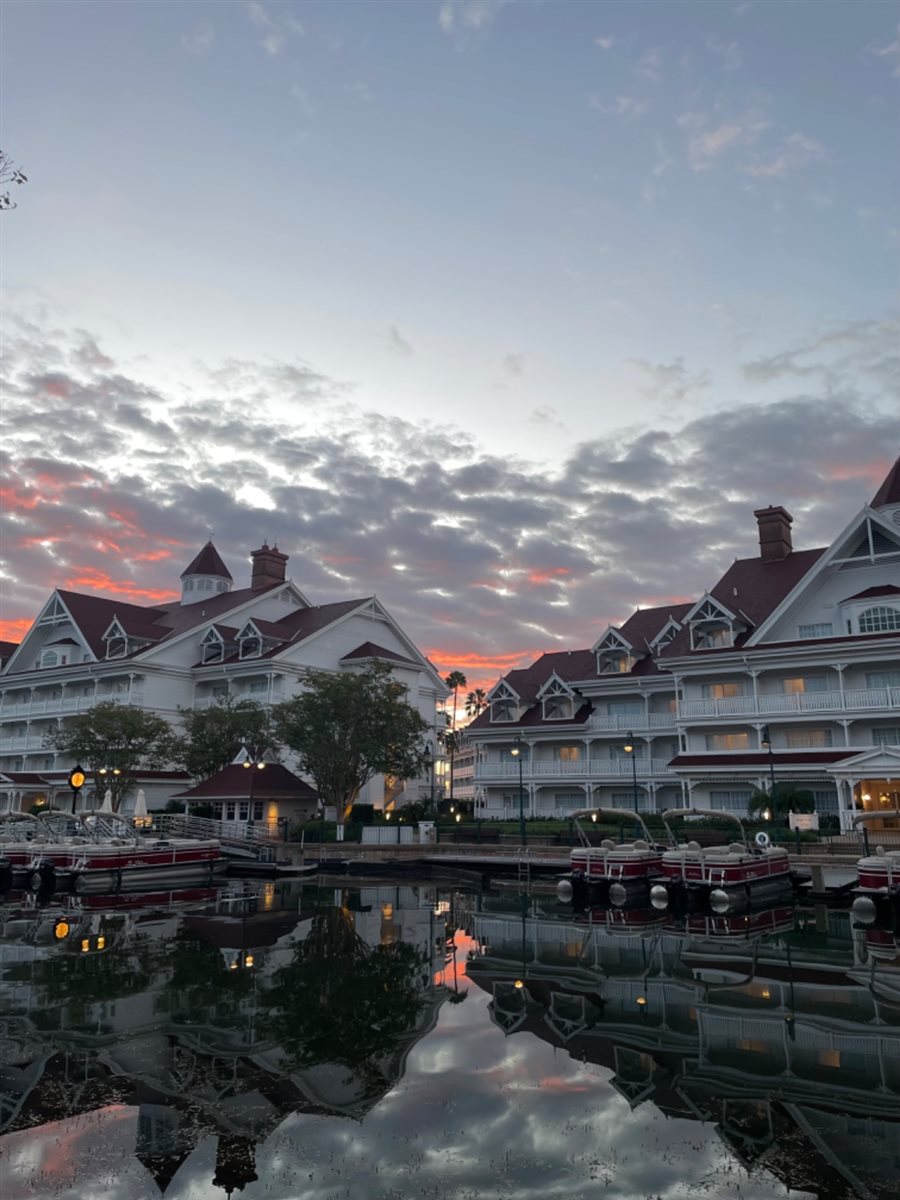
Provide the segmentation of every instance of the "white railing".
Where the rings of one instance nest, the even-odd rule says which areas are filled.
[[[7,753],[19,751],[27,751],[49,749],[52,753],[52,748],[46,746],[42,736],[34,737],[19,736],[19,737],[0,739],[0,753]]]
[[[674,712],[650,713],[642,712],[631,714],[612,714],[592,713],[589,722],[589,729],[599,731],[630,731],[648,729],[669,729],[674,730],[676,717]]]
[[[757,697],[749,696],[679,701],[678,716],[681,720],[743,716],[759,716],[882,710],[900,710],[900,688],[876,688],[839,691],[793,693],[760,693]]]
[[[130,692],[126,690],[119,692],[98,692],[89,696],[69,697],[61,697],[53,699],[35,700],[0,707],[0,720],[29,716],[62,714],[87,710],[99,703],[112,700],[125,704],[143,705],[143,692],[135,689]]]
[[[626,759],[595,759],[575,761],[539,760],[525,761],[522,765],[522,777],[526,780],[579,777],[584,778],[611,777],[631,777],[634,769],[638,776],[650,774],[666,774],[669,759],[645,758],[638,757],[633,763]],[[507,779],[519,779],[519,764],[503,761],[499,762],[483,762],[476,765],[474,777],[478,780]]]

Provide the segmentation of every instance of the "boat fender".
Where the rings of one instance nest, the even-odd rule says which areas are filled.
[[[55,889],[56,881],[56,875],[55,868],[52,863],[42,863],[32,872],[29,881],[30,891],[35,892],[51,892]]]
[[[669,899],[669,895],[665,885],[657,884],[650,889],[650,899],[652,907],[657,910],[662,910],[668,907]]]
[[[610,885],[608,896],[610,903],[617,907],[621,907],[626,903],[627,897],[627,892],[624,886],[620,882],[615,882]]]
[[[726,913],[731,906],[731,898],[728,893],[724,889],[716,888],[711,891],[709,897],[710,907],[714,913],[721,914]]]
[[[571,903],[574,893],[572,882],[570,879],[564,878],[558,881],[557,886],[557,899],[562,903],[566,904]]]
[[[759,850],[763,851],[769,847],[771,840],[768,834],[764,831],[758,831],[754,836],[754,843]]]

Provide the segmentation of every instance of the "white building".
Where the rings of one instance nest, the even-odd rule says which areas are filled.
[[[179,708],[205,708],[227,695],[271,705],[296,694],[308,669],[352,670],[379,659],[391,663],[411,702],[434,731],[445,726],[441,707],[448,692],[439,675],[374,596],[314,606],[295,583],[286,578],[287,555],[265,545],[251,554],[252,570],[246,586],[238,588],[211,541],[181,574],[181,601],[158,605],[138,605],[85,593],[54,591],[19,646],[0,645],[0,807],[26,808],[39,799],[69,798],[66,777],[73,763],[47,747],[47,736],[73,716],[107,700],[141,706],[179,727]],[[139,780],[151,808],[162,806],[170,795],[184,788],[188,777],[178,772],[145,772]],[[380,805],[419,797],[428,780],[389,785],[381,776],[371,782],[361,800]],[[89,783],[82,794],[83,807],[92,807],[97,799]]]
[[[760,555],[733,563],[713,588],[693,602],[636,611],[623,625],[606,629],[590,649],[545,654],[529,667],[508,673],[488,694],[489,706],[466,730],[476,753],[473,779],[457,783],[456,796],[474,799],[477,816],[516,817],[521,799],[528,816],[552,816],[596,806],[653,811],[689,805],[746,813],[751,794],[775,783],[813,791],[819,812],[836,814],[847,829],[854,809],[900,808],[900,458],[875,496],[827,548],[793,550],[790,513],[775,506],[757,510]]]

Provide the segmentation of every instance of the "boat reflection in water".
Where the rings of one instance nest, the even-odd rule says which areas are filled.
[[[0,1067],[0,1154],[21,1194],[98,1195],[99,1161],[124,1200],[152,1194],[217,1196],[247,1188],[247,1196],[466,1196],[501,1185],[510,1196],[569,1178],[571,1196],[596,1195],[596,1172],[576,1189],[575,1148],[554,1134],[559,1173],[551,1179],[547,1144],[525,1165],[520,1186],[510,1181],[510,1160],[526,1152],[507,1130],[541,1126],[541,1104],[562,1105],[564,1131],[576,1110],[590,1126],[582,1160],[593,1169],[608,1129],[603,1112],[628,1101],[635,1144],[648,1135],[650,1110],[696,1124],[665,1123],[670,1149],[653,1164],[656,1191],[685,1181],[700,1144],[721,1157],[729,1187],[707,1193],[736,1198],[751,1169],[758,1197],[781,1195],[785,1184],[824,1199],[898,1195],[897,1143],[900,1132],[900,964],[895,936],[884,928],[855,928],[850,913],[782,907],[741,915],[675,915],[653,909],[596,909],[575,918],[548,899],[439,890],[432,885],[326,886],[320,881],[207,887],[111,897],[66,896],[42,906],[31,893],[10,893],[0,911],[0,1003],[3,1045]],[[30,1176],[45,1141],[64,1146],[67,1187]],[[491,1104],[498,1129],[479,1157],[471,1148]],[[456,1128],[465,1132],[458,1161],[432,1152]],[[71,1152],[73,1119],[91,1117],[81,1159]],[[113,1125],[134,1113],[132,1139],[113,1153]],[[328,1182],[311,1183],[326,1144],[334,1145]],[[428,1148],[416,1141],[428,1110],[438,1113]],[[620,1169],[627,1137],[619,1115],[612,1124]],[[359,1161],[351,1191],[339,1171],[354,1153]],[[408,1147],[391,1184],[386,1176],[399,1142]],[[428,1192],[401,1174],[428,1170]],[[556,1048],[570,1057],[547,1065]],[[452,1170],[470,1172],[454,1184]]]
[[[782,906],[743,915],[692,914],[680,917],[651,908],[590,910],[565,923],[545,916],[526,898],[517,911],[480,912],[473,931],[484,949],[467,974],[491,995],[492,1019],[507,1035],[525,1031],[613,1072],[612,1083],[632,1107],[650,1102],[666,1115],[714,1123],[720,1137],[746,1166],[762,1163],[788,1186],[825,1196],[896,1197],[900,1192],[900,950],[893,930],[856,927],[850,912]]]

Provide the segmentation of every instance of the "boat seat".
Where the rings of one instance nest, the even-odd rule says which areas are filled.
[[[615,843],[610,839],[605,837],[600,844],[600,848],[604,850],[610,850],[615,849]]]
[[[741,854],[746,853],[746,849],[743,844],[734,842],[729,844],[727,848],[731,853]]]
[[[700,844],[696,841],[693,840],[688,842],[684,849],[693,853],[700,853],[702,852]]]
[[[645,839],[636,839],[632,844],[632,850],[643,851],[649,850],[649,845]]]

